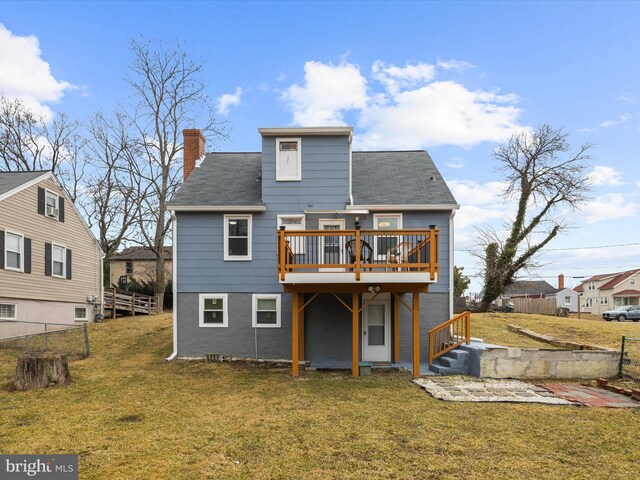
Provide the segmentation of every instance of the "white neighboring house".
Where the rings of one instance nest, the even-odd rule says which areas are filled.
[[[580,294],[574,290],[570,288],[564,288],[551,295],[547,295],[547,297],[556,296],[556,304],[558,308],[568,308],[571,313],[576,313],[578,310],[578,303]]]
[[[600,315],[605,311],[614,309],[621,306],[628,305],[640,305],[640,269],[634,269],[623,272],[597,275],[590,278],[579,285],[575,290],[581,294],[581,309],[585,312]]]
[[[64,189],[50,171],[26,172],[0,172],[0,339],[7,336],[10,321],[60,323],[71,324],[93,321],[96,314],[101,313],[102,301],[102,251],[93,235]]]

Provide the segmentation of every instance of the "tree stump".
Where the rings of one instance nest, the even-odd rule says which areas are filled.
[[[17,364],[16,373],[13,385],[16,390],[27,390],[35,388],[44,388],[53,385],[63,385],[71,383],[71,377],[69,372],[67,355],[57,353],[37,352],[19,356]]]

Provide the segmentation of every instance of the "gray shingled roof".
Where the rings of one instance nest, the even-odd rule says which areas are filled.
[[[538,281],[522,281],[517,281],[506,288],[504,294],[505,296],[512,295],[538,295],[542,293],[545,294],[555,294],[560,290],[554,287],[546,281],[542,280]]]
[[[30,171],[28,172],[0,172],[0,195],[4,194],[18,187],[49,172],[47,171]]]
[[[261,171],[261,153],[207,153],[205,159],[200,166],[194,169],[189,176],[187,181],[182,185],[169,203],[173,206],[246,206],[261,205],[261,183],[259,179]]]
[[[126,248],[122,251],[114,254],[111,258],[111,260],[156,260],[156,255],[149,247],[137,246],[135,247],[130,247]],[[172,246],[164,246],[165,256],[165,260],[172,260]]]
[[[414,205],[453,204],[457,203],[430,156],[426,151],[389,151],[385,152],[353,152],[353,165],[352,188],[355,205],[402,205],[409,204]],[[432,176],[436,179],[431,180]]]
[[[387,152],[353,152],[353,196],[356,205],[428,205],[439,204],[456,205],[456,201],[427,151],[389,151]],[[199,167],[194,169],[187,180],[169,203],[173,206],[246,206],[261,205],[261,183],[259,179],[261,171],[261,153],[208,153]]]

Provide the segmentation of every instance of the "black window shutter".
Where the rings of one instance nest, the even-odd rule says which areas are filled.
[[[73,279],[72,278],[72,252],[70,249],[66,249],[66,278],[69,280]]]
[[[38,187],[38,203],[37,208],[38,214],[45,215],[45,189],[41,187]]]
[[[51,276],[52,274],[52,244],[50,243],[45,243],[45,273],[44,271],[45,276]]]
[[[4,250],[4,244],[5,240],[4,231],[0,229],[0,269],[4,269],[4,259],[5,255]]]
[[[24,237],[24,273],[29,274],[31,273],[31,269],[32,257],[31,253],[32,251],[32,242],[30,238]]]
[[[64,222],[64,211],[65,213],[64,206],[65,205],[64,198],[61,196],[59,196],[59,200],[58,204],[59,212],[58,219],[60,222]]]

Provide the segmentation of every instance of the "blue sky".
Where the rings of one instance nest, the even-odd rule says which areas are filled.
[[[298,124],[343,123],[354,125],[356,147],[371,149],[427,148],[463,206],[457,217],[456,263],[472,274],[479,270],[466,250],[474,244],[474,225],[499,223],[513,207],[497,198],[501,185],[490,151],[513,131],[545,122],[566,128],[572,144],[595,142],[590,170],[594,183],[590,201],[575,217],[574,227],[551,243],[551,250],[541,256],[542,266],[526,278],[542,277],[555,284],[557,273],[564,273],[570,286],[580,282],[575,277],[640,267],[640,245],[610,248],[580,249],[586,247],[640,243],[640,27],[640,3],[624,2],[509,3],[337,2],[306,3],[108,2],[0,2],[0,91],[23,98],[44,113],[60,110],[79,120],[101,109],[107,111],[127,101],[128,89],[123,79],[129,59],[128,40],[141,35],[150,40],[180,41],[194,57],[205,60],[209,93],[231,130],[230,140],[219,145],[221,150],[254,151],[259,149],[258,127]],[[475,279],[471,290],[479,291],[480,283]]]

